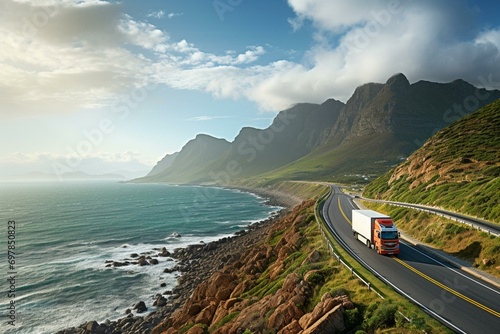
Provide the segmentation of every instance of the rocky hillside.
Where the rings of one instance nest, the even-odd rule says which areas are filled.
[[[257,175],[286,165],[308,154],[325,141],[328,132],[335,123],[344,104],[331,98],[320,105],[305,103],[298,104],[291,108],[280,112],[269,127],[265,129],[243,128],[232,143],[228,152],[216,163],[209,166],[212,171],[225,171],[232,163],[238,166],[238,172],[231,176],[233,180]]]
[[[179,153],[177,153],[174,159],[167,159],[168,167],[155,174],[150,173],[145,177],[134,181],[137,182],[159,182],[166,181],[174,183],[194,183],[206,179],[207,174],[205,172],[206,166],[213,162],[218,160],[230,148],[230,143],[223,139],[219,139],[208,135],[200,134],[186,144]]]
[[[499,98],[500,91],[488,91],[477,88],[462,80],[457,80],[450,83],[437,83],[420,81],[411,85],[403,74],[397,74],[388,79],[385,84],[369,83],[358,87],[341,111],[324,144],[316,148],[312,153],[293,163],[263,176],[272,179],[330,178],[334,175],[336,180],[349,181],[360,181],[360,177],[349,177],[358,174],[379,175],[399,163],[417,149],[434,133],[473,111]]]
[[[388,170],[421,146],[433,133],[475,110],[499,98],[500,91],[489,91],[477,88],[462,80],[457,80],[450,83],[435,83],[424,81],[411,84],[403,74],[397,74],[388,79],[386,83],[369,83],[358,87],[346,104],[332,99],[320,104],[302,103],[280,112],[267,129],[243,128],[232,143],[222,142],[212,137],[203,139],[204,145],[193,145],[201,142],[198,137],[183,148],[170,167],[163,171],[140,180],[144,182],[201,183],[234,184],[251,178],[253,183],[265,185],[282,180],[322,180],[341,179],[346,180],[346,176],[362,174],[379,175]],[[193,150],[192,146],[204,149],[199,151]],[[193,151],[200,156],[195,160]],[[191,155],[190,159],[183,159],[187,155]],[[359,175],[352,180],[359,181]]]
[[[424,144],[422,148],[413,153],[406,161],[367,186],[363,194],[368,197],[434,205],[468,214],[500,223],[500,164],[500,99],[463,118],[437,133]]]
[[[345,331],[344,312],[356,308],[347,295],[334,295],[325,292],[316,306],[311,305],[315,292],[323,281],[336,270],[323,266],[329,255],[306,246],[308,241],[307,234],[311,233],[310,227],[312,202],[305,202],[279,223],[272,226],[258,245],[248,245],[247,250],[238,256],[227,260],[223,266],[208,279],[197,286],[191,296],[179,309],[157,326],[151,333],[209,333],[219,334],[242,333],[246,330],[250,333],[299,333],[328,333]],[[298,252],[309,248],[307,253]]]
[[[161,173],[166,170],[172,165],[176,158],[179,152],[177,152],[172,154],[168,154],[163,158],[159,161],[157,163],[153,168],[147,175],[148,176],[152,176]]]
[[[91,321],[74,328],[64,329],[57,334],[74,334],[107,333],[114,334],[141,333],[196,334],[267,333],[272,334],[353,333],[359,329],[373,334],[379,329],[385,329],[400,333],[431,332],[446,332],[439,324],[412,305],[401,300],[382,299],[353,278],[352,273],[331,256],[314,217],[314,201],[308,200],[279,216],[252,225],[245,231],[239,231],[237,235],[206,244],[202,243],[176,249],[171,254],[165,249],[156,248],[152,251],[138,254],[127,263],[122,261],[106,261],[107,266],[127,265],[134,266],[134,271],[139,271],[146,265],[162,265],[156,260],[160,257],[169,257],[178,262],[174,268],[167,268],[168,272],[181,272],[177,288],[159,293],[151,300],[131,301],[130,308],[124,311],[127,315],[118,320],[101,322]],[[412,315],[413,323],[406,323],[397,311]],[[149,315],[141,316],[145,311],[151,311],[151,307],[155,307]]]

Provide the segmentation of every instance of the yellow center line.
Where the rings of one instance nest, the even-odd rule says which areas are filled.
[[[340,196],[338,199],[338,205],[341,213],[347,222],[351,225],[352,225],[351,221],[348,218],[344,212],[341,206],[340,201]]]
[[[441,288],[470,303],[500,318],[500,313],[488,307],[483,305],[476,301],[460,293],[441,283],[421,272],[407,263],[403,261],[396,257],[391,257],[396,261],[410,270],[427,280]]]
[[[423,278],[443,289],[464,300],[500,318],[500,312],[498,312],[456,291],[441,283],[421,272],[407,263],[403,261],[396,257],[391,257],[396,261],[407,268]],[[340,196],[338,199],[338,205],[341,213],[347,222],[352,225],[352,222],[348,218],[342,209],[340,201]]]

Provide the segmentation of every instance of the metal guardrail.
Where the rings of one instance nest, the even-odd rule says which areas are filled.
[[[341,256],[336,252],[333,246],[328,238],[325,233],[324,226],[320,223],[322,222],[324,223],[322,218],[318,216],[318,211],[321,203],[331,194],[332,188],[329,188],[329,191],[327,192],[316,201],[314,212],[315,212],[315,218],[321,233],[328,247],[332,254],[337,260],[340,263],[346,267],[350,271],[352,275],[358,278],[362,283],[368,287],[368,290],[375,292],[383,301],[385,298],[380,292],[375,289],[371,287],[371,283],[366,280],[355,271],[353,267],[349,266],[349,264],[343,260]],[[397,313],[404,318],[407,322],[412,323],[412,319],[408,317],[400,311]],[[411,300],[414,300],[405,294],[400,290],[393,286],[394,289]],[[426,307],[421,306],[425,311]],[[418,301],[416,304],[419,305]]]
[[[331,192],[331,187],[328,192],[316,201],[315,210],[315,217],[323,237],[328,246],[329,249],[332,254],[337,260],[340,263],[346,267],[350,271],[352,275],[356,277],[364,284],[368,287],[368,290],[374,291],[382,300],[386,298],[376,290],[371,287],[371,283],[358,274],[349,264],[342,259],[340,255],[336,253],[334,248],[325,233],[324,228],[321,223],[322,219],[318,215],[319,204],[323,201],[329,196]],[[409,321],[411,319],[405,318]]]
[[[471,221],[450,215],[435,210],[438,210],[431,207],[427,207],[410,203],[398,202],[379,200],[370,199],[362,197],[358,199],[374,202],[387,204],[399,207],[414,209],[420,211],[430,213],[439,216],[470,226],[475,229],[500,238],[500,234],[490,230],[485,227]]]
[[[324,230],[325,226],[320,223],[324,222],[322,218],[318,216],[319,204],[331,194],[332,187],[328,192],[316,201],[315,208],[315,217],[320,229],[321,233],[331,252],[337,259],[342,264],[351,271],[351,273],[367,286],[370,291],[374,291],[382,300],[386,299],[379,292],[371,287],[371,283],[362,278],[359,274],[342,259],[340,255],[336,253],[334,248],[327,237]],[[424,311],[440,321],[456,332],[466,334],[466,333],[438,314],[419,302],[386,279],[378,275],[372,269],[366,268],[371,272],[389,286],[404,297],[418,306]],[[404,319],[410,323],[412,323],[412,319],[403,314],[402,312],[398,311],[398,312]],[[348,251],[347,245],[342,246]],[[368,265],[362,263],[360,264],[366,267]],[[363,260],[357,259],[358,262]],[[336,237],[332,235],[332,237]]]

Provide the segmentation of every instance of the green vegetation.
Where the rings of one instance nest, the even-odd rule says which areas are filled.
[[[443,217],[438,216],[416,210],[388,205],[364,201],[363,205],[369,208],[386,214],[391,216],[397,224],[398,228],[409,236],[456,257],[468,262],[473,266],[500,278],[500,272],[497,268],[500,264],[500,238],[481,232],[463,224],[458,223]]]
[[[333,295],[347,293],[350,297],[356,308],[345,313],[344,318],[346,326],[346,332],[375,333],[385,328],[384,333],[416,333],[420,332],[433,333],[452,333],[437,321],[426,314],[419,308],[397,293],[375,277],[349,255],[333,238],[325,228],[325,234],[335,251],[343,261],[348,263],[356,273],[371,283],[371,290],[367,289],[366,285],[352,275],[351,271],[346,268],[333,258],[331,266],[337,265],[337,271],[330,276],[321,287],[318,296],[328,291]],[[317,243],[325,243],[324,239],[319,234]],[[372,291],[376,291],[385,298],[382,299]],[[404,316],[412,320],[408,322]]]
[[[327,186],[315,183],[299,182],[294,182],[292,181],[288,182],[280,182],[276,184],[272,187],[273,190],[278,192],[292,194],[305,200],[308,199],[315,199],[322,195],[326,190]]]
[[[439,132],[434,136],[420,149],[410,156],[405,163],[397,167],[375,180],[366,187],[364,193],[366,197],[432,205],[467,214],[494,222],[500,223],[500,157],[500,136],[497,131],[500,127],[500,99],[478,111],[465,117]]]
[[[374,277],[344,251],[328,236],[335,250],[344,260],[352,265],[354,270],[364,278],[372,283],[370,289],[354,276],[352,272],[331,255],[324,238],[320,231],[321,227],[316,221],[312,204],[299,214],[303,221],[297,226],[302,240],[300,248],[283,259],[283,270],[276,271],[276,262],[272,260],[264,272],[260,274],[252,288],[242,294],[241,298],[253,301],[260,300],[266,296],[273,295],[282,287],[286,277],[291,273],[296,273],[308,282],[312,293],[305,303],[296,306],[305,313],[311,312],[327,292],[331,297],[347,295],[354,304],[354,308],[344,313],[345,333],[350,333],[360,329],[367,333],[378,333],[381,329],[399,333],[414,333],[424,331],[428,333],[448,333],[449,331],[438,322],[429,316]],[[297,228],[290,226],[288,229],[275,233],[262,242],[269,245],[276,245],[287,236],[292,228]],[[237,313],[231,313],[217,324],[217,328],[237,317]],[[319,252],[318,261],[311,262],[307,261],[308,256],[314,252]],[[378,291],[386,299],[381,299],[374,291]],[[412,319],[409,323],[402,314],[406,315]],[[272,313],[266,315],[266,320]],[[210,332],[216,329],[210,327]],[[273,272],[278,275],[272,277]]]
[[[208,334],[208,328],[206,325],[202,324],[196,324],[192,323],[184,326],[179,330],[179,334],[183,334],[189,331],[191,328],[196,327],[202,328],[203,332]]]
[[[340,182],[365,183],[367,182],[362,175],[367,176],[379,175],[383,172],[387,171],[391,166],[400,161],[401,151],[402,148],[394,144],[394,138],[389,134],[375,134],[373,135],[356,138],[349,142],[332,149],[327,150],[322,146],[308,155],[296,161],[285,166],[267,173],[260,175],[251,181],[264,185],[273,184],[276,182],[287,180],[320,180]],[[380,158],[381,154],[381,148],[384,148],[384,157],[383,162]],[[356,175],[351,175],[352,171],[356,171]],[[371,162],[379,160],[378,164]]]
[[[212,332],[221,327],[225,324],[232,321],[234,319],[239,315],[239,312],[234,312],[229,314],[223,318],[214,326],[210,327],[210,332]]]

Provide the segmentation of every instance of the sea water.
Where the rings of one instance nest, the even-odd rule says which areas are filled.
[[[0,332],[13,333],[51,333],[92,320],[103,321],[107,319],[113,320],[125,316],[125,310],[132,307],[141,300],[151,307],[155,294],[174,288],[178,273],[165,274],[162,270],[175,266],[175,262],[168,258],[158,257],[159,265],[142,266],[106,267],[106,260],[123,261],[130,258],[130,254],[148,252],[164,247],[169,251],[192,244],[212,241],[231,235],[252,223],[266,218],[280,208],[263,205],[263,199],[251,194],[228,189],[157,184],[135,184],[108,182],[10,182],[0,183],[0,270],[2,295],[0,299],[1,318]],[[8,259],[8,241],[15,239],[14,258]],[[9,227],[9,221],[15,221],[15,235]],[[15,275],[14,285],[8,280]],[[166,287],[159,286],[166,282]],[[12,301],[15,307],[12,312]]]

